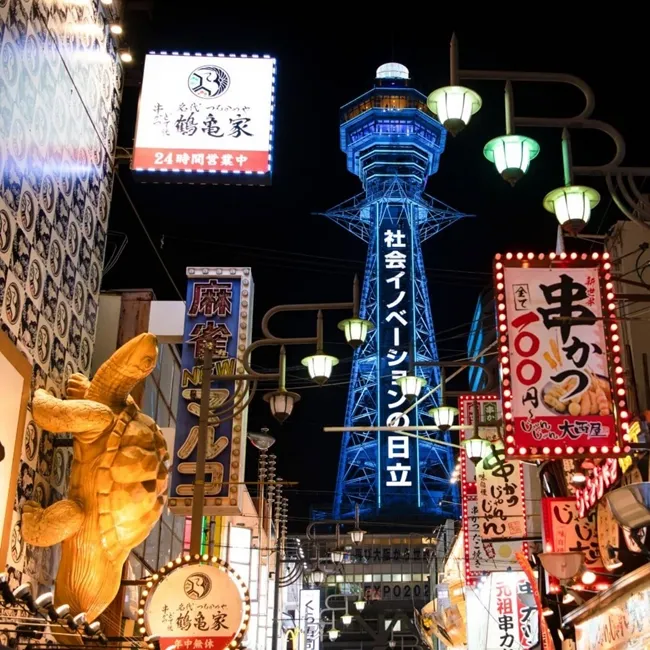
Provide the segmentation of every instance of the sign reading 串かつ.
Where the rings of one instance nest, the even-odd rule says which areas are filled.
[[[499,256],[495,264],[505,422],[508,454],[521,457],[578,456],[609,456],[622,454],[617,418],[625,428],[627,417],[620,344],[608,262],[575,258],[543,260],[524,256],[518,259]]]
[[[174,461],[168,506],[174,514],[191,515],[199,426],[203,359],[206,344],[211,344],[213,357],[212,382],[209,398],[211,411],[219,416],[219,408],[224,408],[224,419],[221,423],[214,417],[208,425],[204,513],[208,516],[240,513],[243,494],[246,442],[245,436],[247,408],[228,419],[234,404],[240,404],[247,387],[240,382],[219,381],[220,376],[235,375],[238,371],[238,362],[250,341],[249,315],[252,308],[253,283],[249,268],[213,268],[189,267],[187,271],[188,285],[181,369],[181,382],[174,449]]]
[[[235,649],[245,635],[250,617],[250,598],[245,584],[225,562],[213,558],[211,563],[186,562],[175,568],[163,568],[148,585],[149,590],[140,602],[144,612],[144,618],[140,620],[144,627],[141,631],[159,638],[160,650],[166,650],[172,646],[177,650],[223,650],[229,647]]]
[[[276,59],[257,56],[168,55],[151,53],[146,56],[138,114],[132,166],[136,171],[199,172],[222,174],[270,175],[271,170]]]

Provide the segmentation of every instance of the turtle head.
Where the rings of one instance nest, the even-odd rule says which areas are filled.
[[[128,396],[133,388],[150,374],[156,366],[158,355],[158,349],[156,336],[150,333],[143,333],[130,340],[121,347],[97,370],[86,395],[86,399],[92,399],[111,406],[118,406],[125,403]]]

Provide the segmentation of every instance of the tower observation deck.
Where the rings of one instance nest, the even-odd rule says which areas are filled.
[[[425,95],[410,87],[408,68],[396,62],[379,66],[374,88],[341,108],[340,144],[347,158],[347,169],[359,177],[365,192],[329,210],[325,215],[369,244],[361,302],[361,316],[376,324],[363,346],[355,351],[344,426],[354,427],[399,426],[433,424],[426,411],[437,404],[435,397],[404,414],[408,406],[395,382],[408,371],[410,348],[419,362],[438,359],[421,243],[465,215],[424,194],[427,179],[437,171],[447,132],[428,110]],[[451,448],[434,443],[434,439],[449,441],[449,432],[420,432],[419,436],[431,438],[431,442],[393,433],[367,431],[343,433],[333,513],[336,518],[351,516],[357,503],[364,518],[413,521],[421,516],[458,518],[459,511],[457,486],[449,482],[454,463]],[[433,368],[419,368],[417,372],[428,379],[429,385],[438,385],[439,371]]]

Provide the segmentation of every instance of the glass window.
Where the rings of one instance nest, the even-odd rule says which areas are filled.
[[[157,410],[156,421],[159,427],[164,428],[170,426],[170,413],[164,400],[161,396],[158,401],[158,406]]]
[[[153,418],[155,418],[157,410],[158,389],[154,380],[149,376],[145,382],[145,389],[142,407],[143,412]]]
[[[158,560],[159,542],[161,522],[158,523],[149,535],[146,541],[144,558],[148,565],[155,569],[159,568]]]
[[[161,525],[161,529],[159,553],[157,562],[154,566],[157,568],[168,562],[171,558],[172,536],[172,530],[163,522]]]

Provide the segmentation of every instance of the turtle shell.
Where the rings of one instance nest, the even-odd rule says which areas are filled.
[[[98,523],[102,544],[110,560],[123,562],[130,551],[144,540],[158,520],[165,506],[168,476],[168,470],[165,463],[169,458],[166,443],[161,431],[153,419],[141,412],[134,404],[130,403],[120,413],[107,440],[105,452],[101,458],[97,473],[96,488],[98,511]]]

